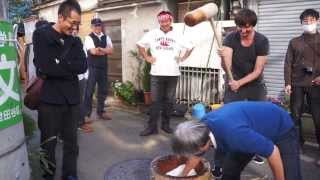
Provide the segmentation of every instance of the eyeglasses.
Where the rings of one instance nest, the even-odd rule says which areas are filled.
[[[79,21],[72,20],[74,21],[68,19],[70,18],[68,17],[64,19],[66,20],[64,21],[66,21],[73,26],[80,26],[81,24],[81,22]]]

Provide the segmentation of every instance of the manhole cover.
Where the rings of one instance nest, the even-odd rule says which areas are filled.
[[[142,159],[138,160],[133,160],[125,161],[115,165],[106,171],[105,175],[104,180],[149,180],[150,172],[150,164],[152,160],[150,159]]]

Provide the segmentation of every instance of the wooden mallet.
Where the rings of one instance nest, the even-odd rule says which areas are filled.
[[[196,9],[185,14],[184,19],[185,24],[192,27],[204,21],[209,20],[214,33],[214,37],[216,40],[219,48],[222,48],[222,44],[217,36],[217,29],[215,25],[213,16],[215,16],[218,12],[218,8],[216,4],[212,3],[208,3]],[[234,80],[233,76],[231,72],[230,68],[229,68],[225,66],[226,74],[227,75],[229,80]]]

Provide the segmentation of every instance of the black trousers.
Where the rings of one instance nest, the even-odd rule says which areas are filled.
[[[246,100],[251,101],[262,101],[266,100],[266,93],[267,95],[265,84],[263,83],[259,84],[247,86],[244,86],[239,88],[239,91],[236,92],[232,91],[228,85],[226,85],[226,88],[224,96],[224,103],[228,103],[236,101],[242,101]]]
[[[157,123],[160,113],[161,110],[162,112],[161,114],[162,118],[162,127],[166,126],[168,127],[169,126],[172,109],[175,101],[176,86],[177,84],[178,76],[151,76],[151,92],[152,102],[150,116],[148,123],[148,127],[154,130],[158,129],[157,128]]]
[[[301,115],[302,115],[304,109],[305,109],[304,105],[307,103],[310,108],[315,128],[315,132],[318,144],[320,145],[320,86],[316,86],[312,87],[293,87],[292,89],[292,93],[290,97],[290,109],[293,120],[296,127],[299,131],[300,142],[304,142],[302,131]],[[305,100],[307,101],[305,104]]]
[[[104,103],[107,96],[108,87],[107,84],[107,68],[99,68],[89,67],[89,75],[88,77],[87,84],[85,92],[84,104],[85,108],[85,114],[86,116],[90,116],[92,111],[92,100],[93,94],[95,90],[96,84],[98,88],[97,95],[97,113],[100,114],[104,112]]]
[[[77,131],[79,116],[79,105],[53,105],[45,103],[41,103],[39,108],[38,115],[38,125],[40,130],[41,136],[41,147],[44,151],[47,156],[46,159],[50,162],[55,165],[56,164],[55,155],[55,149],[57,141],[57,135],[59,134],[63,140],[63,158],[62,175],[63,177],[72,176],[77,176],[77,159],[79,151],[78,143],[77,138]],[[50,170],[55,171],[55,166],[50,166]],[[48,173],[44,174],[47,175]]]

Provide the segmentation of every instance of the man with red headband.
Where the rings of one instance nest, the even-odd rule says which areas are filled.
[[[179,63],[185,60],[191,53],[193,47],[191,43],[187,42],[180,32],[178,32],[172,27],[173,17],[171,13],[167,11],[161,11],[157,16],[160,28],[152,30],[145,34],[141,40],[137,42],[139,53],[142,55],[146,62],[151,63],[151,88],[152,104],[147,128],[140,133],[140,136],[146,136],[158,133],[157,124],[157,120],[162,110],[162,118],[161,129],[167,133],[171,133],[173,132],[170,126],[170,116],[175,98],[175,94],[177,81],[180,74],[179,67]],[[151,54],[150,56],[146,51],[149,47]],[[182,51],[186,53],[181,54]]]

